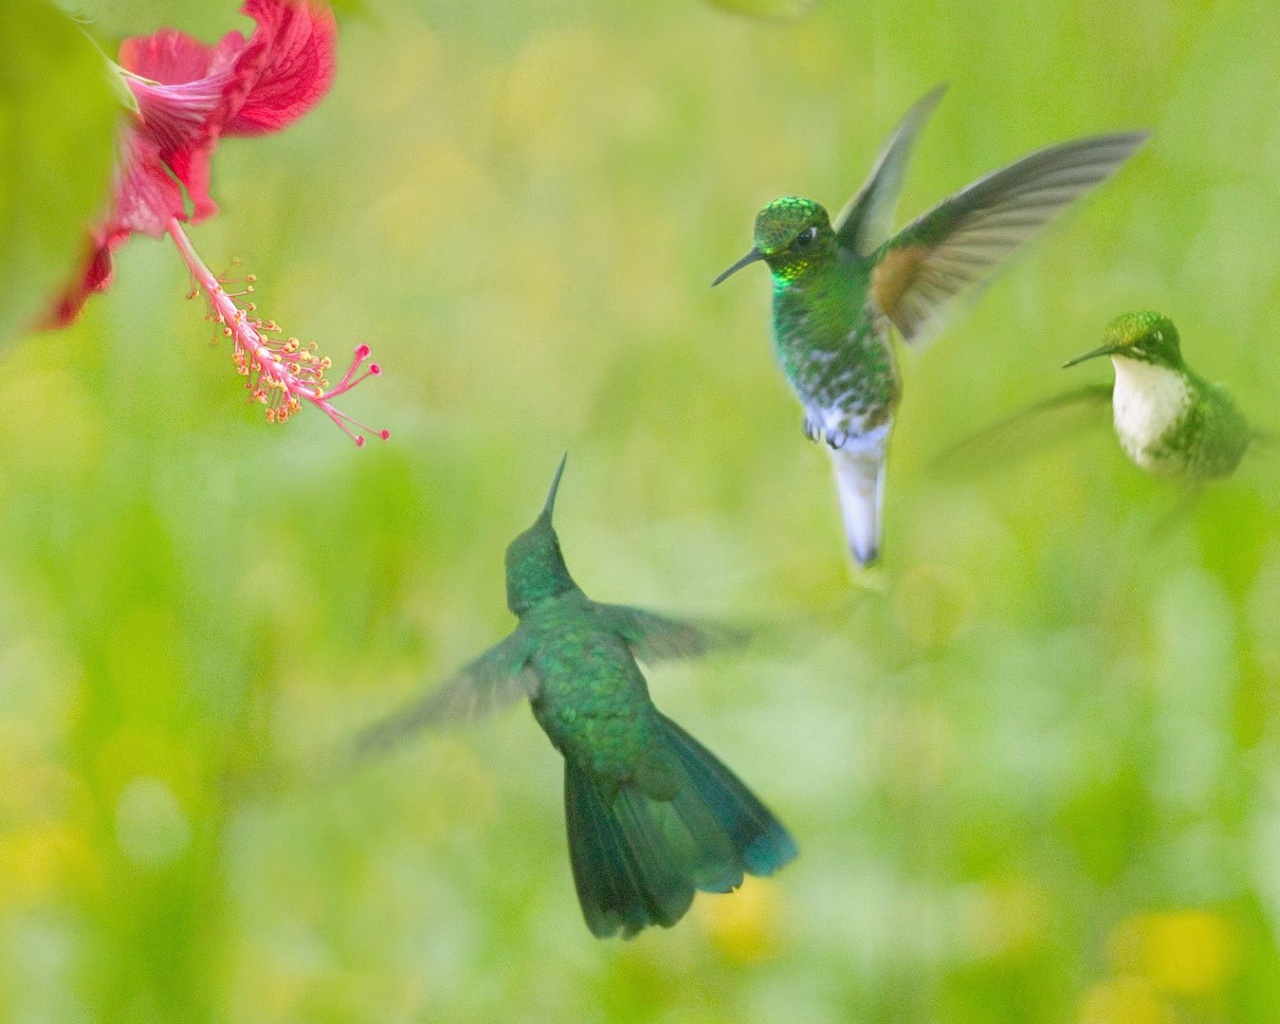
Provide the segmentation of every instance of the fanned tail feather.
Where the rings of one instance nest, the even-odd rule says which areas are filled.
[[[634,782],[622,785],[609,801],[601,785],[587,772],[565,760],[565,798],[570,856],[576,888],[588,927],[596,937],[633,936],[648,925],[672,926],[687,912],[696,891],[727,892],[741,884],[744,874],[769,875],[793,859],[798,851],[790,835],[769,810],[713,755],[667,718],[659,716],[683,780],[672,800],[660,800],[645,794]]]
[[[668,736],[703,806],[709,810],[728,837],[745,873],[758,876],[770,876],[796,857],[798,848],[787,830],[764,804],[715,756],[674,722],[659,713],[659,717],[667,728]],[[741,884],[740,873],[730,887]]]

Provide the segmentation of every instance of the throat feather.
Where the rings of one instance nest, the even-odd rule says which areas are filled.
[[[1158,445],[1183,419],[1192,403],[1193,395],[1185,376],[1170,368],[1122,357],[1112,357],[1116,375],[1113,406],[1115,428],[1124,447],[1135,460],[1142,462],[1149,449]]]

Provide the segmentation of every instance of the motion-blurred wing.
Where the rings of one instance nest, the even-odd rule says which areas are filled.
[[[1135,132],[1085,138],[1043,149],[976,181],[902,230],[889,243],[873,273],[871,293],[878,309],[890,318],[908,343],[922,343],[941,322],[953,299],[986,282],[1016,248],[1033,237],[1068,205],[1110,177],[1146,141],[1147,133]]]
[[[862,257],[868,256],[888,239],[908,162],[918,134],[946,91],[947,86],[942,84],[935,87],[916,103],[904,116],[883,149],[866,183],[836,218],[834,228],[840,245]]]
[[[623,637],[636,658],[648,664],[668,660],[701,656],[714,649],[743,646],[750,637],[746,631],[729,626],[684,622],[639,609],[620,605],[598,604],[595,611],[602,619],[601,625]]]
[[[528,663],[529,651],[525,633],[517,630],[450,678],[438,689],[363,730],[357,737],[354,746],[355,757],[360,758],[386,751],[423,730],[461,724],[483,717],[522,698],[533,698],[538,691],[539,679]]]
[[[945,475],[969,475],[996,467],[1004,469],[1035,453],[1091,428],[1107,424],[1109,420],[1102,412],[1102,407],[1111,405],[1113,384],[1088,385],[1065,392],[1029,406],[961,440],[935,458],[933,465]]]

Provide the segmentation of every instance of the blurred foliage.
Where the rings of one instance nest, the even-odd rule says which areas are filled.
[[[86,223],[106,200],[113,130],[120,107],[110,86],[107,66],[89,38],[44,0],[8,0],[0,9],[0,37],[6,44],[6,57],[0,64],[0,282],[0,346],[43,318],[59,285],[87,257]]]
[[[259,310],[337,357],[366,340],[387,372],[351,396],[349,410],[394,434],[359,451],[312,411],[271,429],[244,393],[169,244],[136,237],[119,254],[116,284],[67,332],[29,337],[2,355],[0,449],[0,1020],[73,1022],[768,1021],[1182,1023],[1271,1021],[1280,1002],[1280,750],[1280,466],[1265,450],[1160,531],[1178,495],[1130,465],[1105,429],[965,481],[932,475],[931,457],[976,427],[1108,368],[1059,372],[1121,310],[1155,306],[1178,323],[1189,360],[1273,431],[1280,369],[1280,231],[1279,26],[1270,3],[825,3],[786,26],[731,17],[695,1],[508,5],[368,0],[368,16],[344,19],[339,79],[329,99],[286,133],[224,144],[213,167],[220,217],[191,231],[205,258],[256,272]],[[762,640],[746,654],[650,672],[655,700],[743,776],[794,830],[802,856],[775,880],[699,901],[686,921],[626,943],[593,941],[579,918],[564,848],[559,759],[523,709],[457,736],[437,737],[336,783],[315,769],[354,729],[440,678],[505,632],[503,546],[538,513],[555,460],[572,451],[556,515],[569,566],[593,597],[761,624]],[[1099,130],[1152,127],[1150,146],[1002,278],[927,353],[901,352],[905,394],[889,475],[885,566],[850,583],[826,456],[799,435],[800,413],[771,360],[764,271],[710,292],[709,280],[747,247],[756,208],[789,191],[838,205],[860,184],[886,132],[913,100],[943,78],[952,89],[919,143],[902,218],[1033,147]],[[209,38],[249,25],[226,5],[172,5],[169,23]],[[158,27],[150,4],[93,26],[100,38]],[[54,140],[71,114],[40,122]]]

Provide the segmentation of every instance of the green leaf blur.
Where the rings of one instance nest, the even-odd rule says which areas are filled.
[[[393,434],[359,451],[313,409],[271,428],[247,396],[170,243],[136,237],[119,253],[116,283],[66,332],[29,337],[6,352],[0,395],[0,1020],[138,1022],[838,1022],[989,1024],[1271,1022],[1280,1003],[1280,718],[1280,462],[1264,449],[1171,522],[1179,493],[1135,469],[1103,426],[960,481],[933,474],[931,458],[971,431],[1058,390],[1109,377],[1104,362],[1061,371],[1122,310],[1156,307],[1177,323],[1188,363],[1227,386],[1260,428],[1279,430],[1280,27],[1271,3],[893,3],[831,0],[785,26],[729,16],[697,0],[563,4],[368,0],[369,17],[344,19],[336,88],[314,112],[280,135],[224,141],[213,164],[220,216],[190,231],[210,265],[255,272],[258,309],[336,360],[367,341],[386,372],[348,397],[345,409]],[[802,855],[775,879],[699,900],[682,924],[623,943],[592,940],[579,915],[566,858],[559,759],[523,707],[458,735],[432,736],[354,775],[332,779],[328,759],[354,731],[440,679],[506,633],[502,550],[540,510],[551,472],[570,450],[555,517],[570,570],[592,597],[760,626],[747,652],[648,672],[655,702],[725,760],[789,825]],[[1018,261],[925,353],[900,351],[905,393],[890,463],[884,567],[851,583],[826,454],[810,443],[768,347],[768,277],[753,267],[711,292],[710,279],[748,248],[756,209],[787,192],[839,206],[861,183],[887,130],[938,80],[952,83],[909,170],[900,223],[976,177],[1040,145],[1105,130],[1152,128],[1145,150]],[[165,22],[212,38],[250,25],[226,3],[215,23]]]
[[[0,282],[0,346],[43,317],[59,285],[85,257],[84,227],[105,201],[114,123],[121,107],[110,89],[106,63],[82,30],[43,0],[10,0],[0,7],[0,35],[7,53],[0,65]]]

